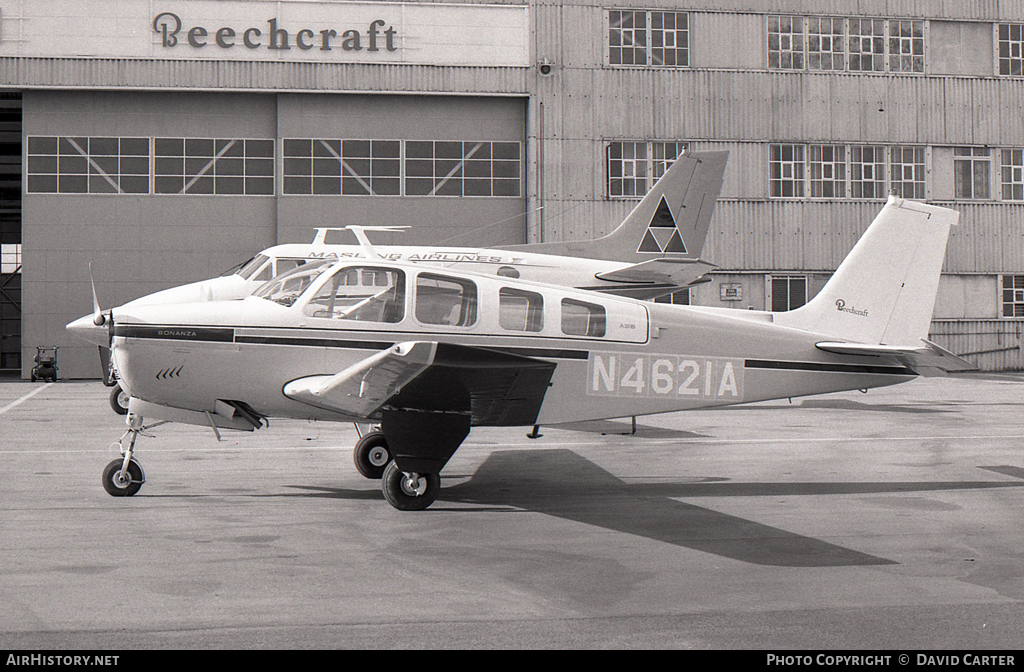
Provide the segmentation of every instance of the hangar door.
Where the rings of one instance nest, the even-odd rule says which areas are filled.
[[[526,243],[526,102],[524,98],[456,96],[336,94],[279,94],[277,115],[282,171],[277,218],[279,242],[310,242],[314,227],[339,227],[347,225],[397,225],[406,227],[401,233],[373,232],[373,241],[382,244],[423,244],[473,247]],[[336,242],[355,242],[350,236]]]
[[[21,141],[22,129],[22,106],[21,95],[17,93],[0,93],[0,374],[20,375],[21,371],[21,185],[22,163]]]

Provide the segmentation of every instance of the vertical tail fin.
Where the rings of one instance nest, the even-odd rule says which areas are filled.
[[[715,205],[720,192],[729,151],[695,152],[680,155],[616,229],[604,237],[588,241],[545,243],[515,246],[524,251],[616,261],[637,262],[665,256],[697,259],[702,251]]]
[[[927,339],[950,229],[959,220],[959,213],[949,209],[906,200],[891,196],[886,204],[822,290],[806,305],[792,311],[774,314],[776,323],[859,343],[920,346],[923,338]]]

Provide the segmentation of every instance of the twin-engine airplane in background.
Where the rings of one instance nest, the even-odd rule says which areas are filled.
[[[403,226],[349,226],[342,229],[320,228],[311,244],[280,244],[261,251],[231,274],[153,293],[125,305],[143,305],[243,298],[273,277],[309,261],[327,258],[348,259],[380,258],[392,261],[514,278],[599,291],[648,300],[684,288],[701,280],[714,266],[699,259],[722,184],[729,151],[684,153],[677,158],[631,212],[610,234],[594,240],[506,245],[494,248],[411,245],[407,246],[371,245],[366,231],[401,231]],[[356,235],[359,245],[326,243],[329,231],[349,230]]]
[[[123,457],[110,462],[101,476],[106,491],[115,496],[135,495],[145,478],[133,452],[147,419],[207,425],[214,429],[257,430],[273,417],[379,423],[380,431],[364,435],[354,450],[360,473],[381,480],[386,500],[400,510],[424,510],[438,497],[441,471],[474,426],[530,426],[631,416],[891,385],[931,372],[970,369],[972,365],[926,340],[949,230],[959,217],[955,211],[892,197],[821,292],[804,307],[782,313],[665,305],[553,284],[434,268],[384,258],[342,259],[305,264],[275,278],[245,300],[125,307],[111,311],[113,357],[130,398],[127,430],[121,439]],[[67,326],[83,335],[96,328],[91,315]]]

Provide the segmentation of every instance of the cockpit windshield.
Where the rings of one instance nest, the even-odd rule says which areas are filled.
[[[260,287],[254,292],[254,296],[287,306],[293,305],[298,297],[325,271],[337,260],[329,257],[329,259],[316,259],[288,271],[273,278]]]

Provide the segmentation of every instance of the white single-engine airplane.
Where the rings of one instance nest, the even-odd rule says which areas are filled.
[[[323,259],[356,259],[377,258],[582,288],[650,300],[708,280],[706,275],[715,266],[699,259],[722,184],[729,151],[682,153],[617,228],[603,238],[581,241],[511,245],[500,248],[372,245],[366,231],[399,231],[409,227],[377,225],[318,228],[312,244],[280,244],[266,249],[222,276],[163,290],[132,300],[123,307],[146,305],[241,299],[249,295],[269,279],[304,264]],[[109,364],[110,339],[98,332],[91,340],[99,346],[105,384],[111,387],[110,402],[113,409],[122,414],[127,413],[127,397],[116,381],[119,374]],[[359,243],[354,245],[326,243],[329,232],[351,230]]]
[[[134,454],[137,435],[148,428],[143,418],[207,425],[214,429],[256,430],[272,417],[379,423],[380,430],[365,435],[354,449],[359,472],[381,480],[385,498],[399,510],[426,509],[439,494],[440,472],[474,426],[531,426],[649,414],[897,384],[936,370],[967,370],[972,365],[926,340],[950,227],[960,216],[951,210],[892,197],[821,292],[801,309],[779,313],[664,305],[569,287],[420,266],[381,258],[331,260],[302,266],[277,277],[241,301],[122,307],[104,316],[94,299],[94,313],[67,326],[75,334],[112,328],[113,356],[129,399],[128,429],[121,438],[122,458],[111,461],[101,476],[106,491],[115,496],[135,495],[145,480]]]

